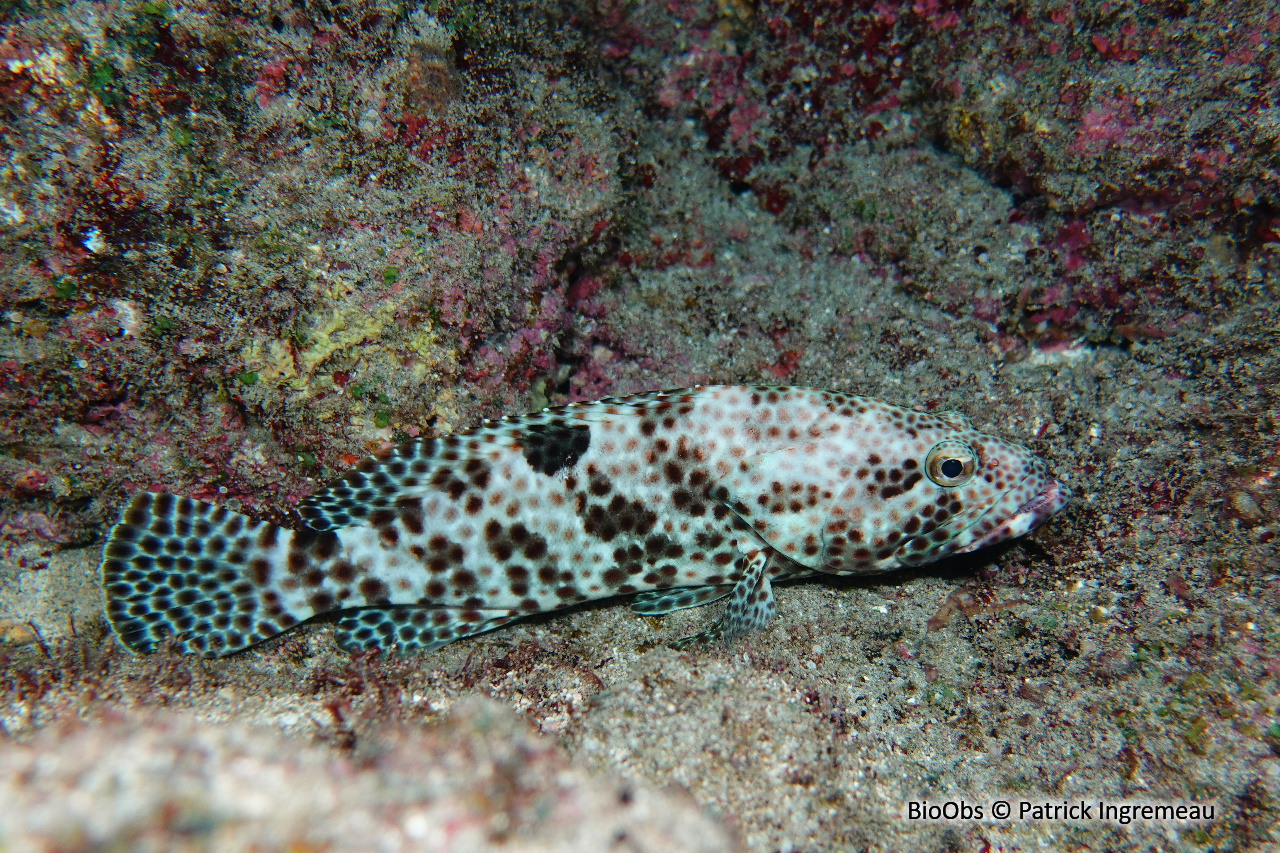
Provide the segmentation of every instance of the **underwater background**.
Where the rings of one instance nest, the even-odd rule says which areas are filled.
[[[1280,494],[1280,303],[1280,8],[1267,3],[1094,0],[428,2],[412,6],[376,0],[0,1],[0,849],[584,850],[1255,850],[1280,842]],[[290,507],[363,457],[411,437],[444,435],[491,417],[656,388],[737,382],[823,387],[971,418],[977,428],[1030,446],[1073,490],[1072,503],[1030,538],[918,570],[778,588],[779,619],[732,644],[673,651],[666,643],[704,627],[703,609],[645,619],[616,601],[522,623],[421,656],[346,655],[332,646],[332,625],[307,626],[226,661],[127,653],[108,631],[97,574],[104,535],[132,493],[170,491],[288,523]],[[995,800],[1215,803],[1211,821],[910,820],[907,805]]]

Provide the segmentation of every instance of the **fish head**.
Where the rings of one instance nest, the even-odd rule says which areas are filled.
[[[978,431],[960,414],[928,415],[895,408],[892,419],[875,436],[876,453],[857,460],[856,473],[831,506],[838,524],[827,523],[822,567],[828,571],[865,573],[926,564],[950,555],[970,552],[1026,534],[1063,509],[1071,492],[1051,475],[1047,464],[1025,447]]]

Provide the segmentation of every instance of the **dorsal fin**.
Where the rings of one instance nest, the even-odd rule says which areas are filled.
[[[609,410],[632,410],[664,405],[696,391],[692,389],[677,389],[616,397],[546,409],[524,415],[488,420],[478,427],[443,437],[411,440],[365,460],[299,504],[296,512],[312,530],[330,530],[364,522],[373,511],[392,509],[398,499],[442,491],[457,498],[474,478],[487,476],[486,456],[495,450],[518,448],[535,473],[551,476],[576,462],[590,447],[590,423],[609,417]]]
[[[397,500],[441,491],[457,499],[470,485],[483,485],[478,481],[489,476],[488,456],[496,451],[519,450],[534,472],[550,476],[566,465],[571,465],[590,447],[589,426],[581,422],[578,411],[567,407],[484,422],[482,426],[445,437],[412,440],[366,459],[321,490],[301,501],[296,510],[307,526],[314,530],[330,530],[364,522],[373,511],[392,509]]]

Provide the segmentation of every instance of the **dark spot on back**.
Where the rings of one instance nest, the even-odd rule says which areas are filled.
[[[616,537],[618,532],[618,526],[614,519],[607,515],[603,508],[597,505],[593,505],[587,511],[583,520],[583,528],[586,533],[607,542]]]
[[[662,534],[655,534],[648,537],[644,542],[645,553],[651,556],[655,557],[664,553],[668,545],[672,544],[668,537]]]
[[[257,546],[265,551],[270,551],[270,549],[275,547],[276,538],[278,538],[280,533],[280,528],[272,524],[264,524],[257,534]],[[189,529],[185,534],[180,527],[177,530],[178,535],[187,535]]]
[[[547,552],[547,542],[542,536],[534,535],[523,545],[523,552],[526,557],[532,560],[538,560],[544,557]]]
[[[424,531],[424,522],[421,501],[413,497],[404,497],[396,501],[396,508],[401,522],[407,531],[412,535],[421,535]]]
[[[385,583],[376,578],[367,577],[359,583],[358,588],[360,593],[365,599],[367,603],[371,604],[386,603],[388,596],[388,591]]]
[[[550,476],[567,467],[572,467],[591,446],[590,426],[580,424],[548,423],[531,425],[521,440],[523,454],[530,467],[539,473]]]
[[[316,535],[313,548],[313,552],[316,557],[323,560],[328,560],[336,554],[339,541],[337,534],[331,531],[326,531]]]
[[[294,574],[299,574],[309,566],[311,562],[307,555],[301,551],[294,550],[289,553],[286,560],[289,573]],[[260,584],[265,582],[259,581]]]

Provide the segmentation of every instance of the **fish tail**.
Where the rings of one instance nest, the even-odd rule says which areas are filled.
[[[122,642],[136,652],[151,652],[167,641],[185,652],[213,658],[236,652],[282,632],[333,604],[320,608],[291,590],[300,587],[299,578],[320,569],[336,550],[337,538],[333,532],[294,531],[249,517],[206,502],[168,494],[141,493],[135,496],[107,538],[101,570],[108,621]]]

